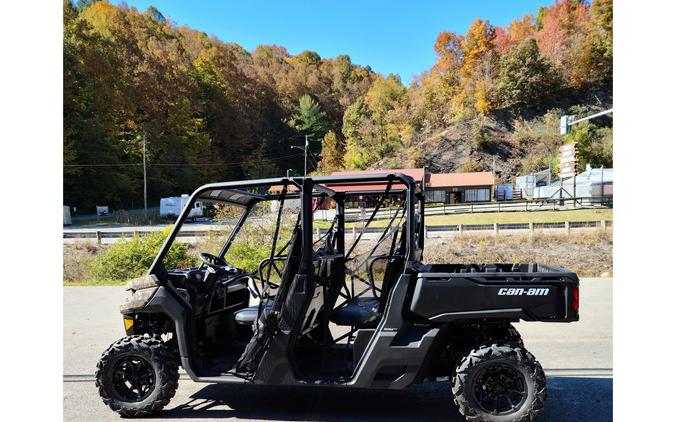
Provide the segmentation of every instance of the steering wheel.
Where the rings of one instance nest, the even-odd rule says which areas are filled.
[[[210,268],[217,270],[221,270],[233,268],[229,263],[222,258],[206,252],[199,253],[199,259],[206,265]]]

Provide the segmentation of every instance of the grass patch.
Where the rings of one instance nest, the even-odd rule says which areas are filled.
[[[612,220],[613,213],[613,209],[579,209],[575,210],[537,211],[484,212],[440,215],[429,215],[425,217],[425,224],[428,226],[439,226],[463,224],[504,224],[527,223],[531,222],[536,223],[592,221]],[[388,223],[389,219],[374,220],[369,227],[385,227]],[[331,222],[320,221],[316,221],[314,225],[324,228],[328,228]],[[350,222],[345,225],[348,229],[353,226],[362,227],[363,222]]]
[[[425,245],[424,263],[529,263],[534,262],[558,266],[574,272],[581,277],[594,277],[613,274],[613,249],[612,230],[606,233],[598,230],[568,235],[546,234],[538,233],[534,236],[522,235],[513,235],[496,237],[487,235],[470,235],[428,239]]]
[[[428,216],[425,219],[425,223],[430,226],[437,225],[476,224],[488,224],[495,223],[502,224],[525,223],[543,223],[571,221],[589,221],[612,220],[612,209],[579,209],[577,210],[547,211],[498,212],[489,212],[461,214],[438,215]]]
[[[96,286],[123,286],[128,282],[125,280],[110,280],[106,281],[98,280],[88,280],[86,281],[64,281],[63,286],[66,287],[73,287]]]

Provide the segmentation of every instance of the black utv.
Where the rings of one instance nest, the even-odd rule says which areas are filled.
[[[282,178],[208,184],[194,192],[146,275],[128,282],[129,298],[121,307],[126,335],[106,349],[97,365],[96,384],[104,403],[123,416],[148,416],[166,406],[177,389],[179,365],[195,382],[311,386],[316,387],[402,389],[416,383],[449,380],[457,410],[469,421],[531,421],[542,408],[547,392],[544,372],[511,323],[520,321],[569,322],[579,320],[579,283],[576,274],[551,266],[532,263],[496,264],[425,264],[423,259],[424,237],[424,191],[411,177],[400,173],[359,176]],[[171,247],[179,240],[199,245],[197,233],[192,228],[180,232],[195,201],[240,210],[237,220],[230,218],[229,231],[211,252],[201,251],[199,265],[191,268],[167,268]],[[233,246],[246,230],[246,224],[266,219],[273,232],[251,254],[265,248],[265,258],[251,265],[241,263],[241,248]],[[236,248],[238,260],[231,258]]]

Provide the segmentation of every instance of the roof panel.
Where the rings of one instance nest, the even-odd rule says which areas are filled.
[[[431,174],[431,178],[428,187],[431,188],[454,187],[483,186],[489,186],[494,185],[494,175],[490,172],[468,172],[464,173],[453,173]]]
[[[332,172],[330,176],[354,176],[361,175],[384,174],[392,174],[399,173],[407,175],[413,178],[417,183],[421,182],[424,176],[424,168],[406,168],[404,169],[381,169],[367,170],[345,171],[340,171]]]

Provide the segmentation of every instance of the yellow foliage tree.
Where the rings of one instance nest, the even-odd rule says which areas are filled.
[[[471,78],[483,57],[490,52],[494,50],[495,31],[488,21],[483,21],[478,17],[471,25],[462,43],[462,48],[464,56],[461,69],[461,73],[463,77]]]

